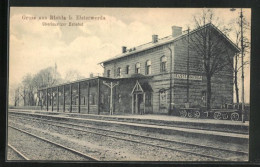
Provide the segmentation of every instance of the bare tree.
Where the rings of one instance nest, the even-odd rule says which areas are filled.
[[[41,88],[49,87],[57,84],[62,83],[62,79],[60,74],[57,70],[57,67],[55,63],[55,67],[48,67],[39,71],[33,78],[32,80],[33,88],[34,88],[33,91],[34,97],[35,95],[36,102],[39,102],[38,91]],[[37,99],[38,97],[38,101]]]
[[[39,88],[49,87],[62,82],[61,76],[60,75],[57,71],[56,65],[55,68],[51,67],[46,68],[41,70],[36,74],[34,76],[30,74],[30,73],[25,76],[19,86],[17,86],[16,91],[15,99],[15,103],[16,105],[19,99],[20,101],[20,96],[23,101],[25,107],[26,106],[35,106],[37,102],[37,92]]]
[[[235,89],[236,103],[239,104],[239,95],[238,78],[238,74],[241,69],[242,69],[242,65],[243,64],[239,63],[239,59],[241,59],[241,53],[236,53],[235,57],[234,58],[234,64],[232,63],[232,59],[229,59],[230,66],[233,70],[234,74],[234,83]],[[240,29],[241,23],[241,18],[237,18],[237,19],[231,22],[230,25],[231,26],[233,27],[232,32],[235,37],[235,43],[237,47],[241,49],[241,27]],[[245,17],[244,16],[242,22],[243,30],[243,34],[244,32],[243,39],[243,45],[245,55],[244,53],[244,58],[247,53],[248,55],[250,51],[250,43],[247,34],[250,27],[250,25],[248,21],[247,21]],[[249,61],[244,61],[243,66],[244,67],[249,64]],[[231,56],[230,58],[232,58]]]
[[[19,102],[18,103],[19,99],[19,95],[18,90],[20,90],[16,88],[18,88],[18,85],[16,84],[10,84],[9,87],[9,91],[8,96],[9,98],[8,105],[12,105],[17,106]]]
[[[56,68],[51,67],[47,67],[47,68],[41,70],[34,76],[33,80],[34,84],[37,89],[40,88],[42,88],[52,86],[56,84],[58,84],[62,82],[61,75],[58,73]]]
[[[19,104],[22,99],[23,103],[24,107],[26,104],[26,96],[27,98],[26,93],[25,87],[21,84],[19,84],[18,88],[17,86],[17,91],[18,95],[17,93],[17,99],[20,101],[18,102]]]
[[[198,57],[198,61],[200,61],[202,71],[206,77],[207,83],[206,82],[207,87],[206,92],[207,92],[206,101],[207,110],[211,108],[211,98],[212,94],[211,87],[211,82],[213,75],[218,74],[225,68],[228,68],[228,56],[232,55],[235,51],[230,50],[230,45],[228,44],[226,34],[231,30],[224,26],[221,27],[221,23],[218,18],[215,17],[214,12],[210,9],[204,9],[200,15],[194,16],[194,20],[196,31],[190,35],[190,43],[189,45],[191,49],[195,51],[196,56]]]
[[[66,75],[64,79],[64,82],[69,82],[79,80],[84,78],[84,77],[79,71],[75,70],[70,70],[66,72]]]
[[[33,91],[33,87],[32,80],[33,78],[31,74],[27,74],[23,79],[22,83],[24,90],[24,105],[28,105],[30,106],[34,105]]]

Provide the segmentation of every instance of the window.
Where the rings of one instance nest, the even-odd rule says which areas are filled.
[[[101,104],[104,104],[104,94],[101,94]]]
[[[140,67],[141,67],[140,63],[136,63],[135,68],[135,72],[136,74],[140,74]]]
[[[121,75],[121,68],[119,66],[117,69],[117,76],[120,77]]]
[[[166,66],[167,60],[166,56],[162,56],[160,61],[161,63],[161,69],[160,67],[161,71],[161,72],[165,72],[166,70]]]
[[[145,105],[147,106],[151,106],[151,97],[152,97],[151,93],[146,93],[145,96]]]
[[[95,94],[90,94],[90,100],[89,98],[90,102],[91,105],[95,105],[96,104],[95,101]]]
[[[110,104],[110,95],[108,95],[107,103]]]
[[[163,89],[159,91],[159,98],[160,106],[162,107],[163,106],[167,106],[167,91],[164,89]]]
[[[146,62],[146,75],[152,74],[151,73],[151,62],[152,61],[148,60]]]
[[[111,73],[110,75],[110,70],[107,70],[107,77],[110,77]]]
[[[86,105],[86,97],[84,95],[82,99],[83,101],[82,100],[81,104]]]
[[[121,103],[121,94],[118,94],[118,103]]]
[[[126,74],[129,74],[130,68],[130,66],[128,64],[126,67],[126,72],[125,70]]]

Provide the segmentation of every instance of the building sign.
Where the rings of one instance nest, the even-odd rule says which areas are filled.
[[[196,75],[189,75],[189,80],[197,80],[202,81],[202,76]],[[187,79],[187,75],[185,74],[174,74],[174,78],[177,79]]]

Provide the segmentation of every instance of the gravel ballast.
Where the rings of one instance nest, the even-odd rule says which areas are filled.
[[[20,152],[31,160],[74,160],[78,161],[79,160],[85,160],[85,158],[83,158],[71,152],[61,148],[54,145],[38,139],[29,135],[9,127],[8,130],[8,137],[9,141],[12,145],[14,147]],[[9,160],[13,160],[9,156],[6,158]]]
[[[14,120],[16,125],[26,130],[55,141],[60,143],[65,144],[77,150],[88,153],[97,158],[101,160],[115,161],[119,160],[122,161],[126,161],[130,160],[135,161],[210,161],[214,160],[214,159],[183,153],[178,151],[166,150],[161,148],[135,143],[120,140],[85,132],[83,132],[57,127],[53,125],[49,125],[43,122],[37,122],[19,119],[12,118],[8,120]],[[146,132],[131,128],[123,129],[119,127],[104,127],[102,128],[128,132],[130,131],[133,133],[152,136],[154,137],[169,138],[173,138],[173,136],[168,135],[156,134],[150,132]],[[173,148],[177,148],[181,149],[184,148],[172,143],[164,143],[164,144]],[[183,138],[187,141],[192,140],[183,137],[184,136],[174,136],[175,140],[180,140]],[[125,138],[132,139],[141,139],[131,136],[125,136]],[[159,143],[155,141],[144,140],[144,142],[149,142],[155,144]],[[223,153],[219,152],[214,153],[214,154],[226,157]],[[230,160],[245,160],[243,159],[237,159],[237,156]],[[201,150],[192,149],[192,151],[196,152]],[[204,151],[204,155],[208,153]],[[103,127],[100,124],[99,127]]]

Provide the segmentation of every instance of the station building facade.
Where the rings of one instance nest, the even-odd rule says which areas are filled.
[[[83,80],[42,89],[40,91],[40,96],[42,100],[42,107],[50,110],[60,110],[72,112],[95,113],[108,113],[112,111],[117,114],[124,113],[134,114],[153,113],[168,113],[170,107],[180,108],[184,107],[188,98],[190,107],[205,106],[207,93],[206,87],[207,81],[206,77],[202,69],[203,61],[200,55],[195,51],[188,48],[188,43],[187,36],[191,37],[197,32],[209,28],[222,38],[228,52],[226,56],[230,56],[231,64],[233,64],[233,57],[239,50],[225,35],[212,24],[208,24],[203,27],[184,34],[181,27],[173,26],[171,35],[160,39],[157,35],[153,35],[151,42],[129,49],[122,47],[122,53],[110,59],[104,61],[100,63],[104,68],[104,72],[102,77],[89,78]],[[213,76],[211,81],[212,92],[211,103],[213,108],[219,108],[225,104],[233,102],[233,73],[232,68],[224,68]]]

